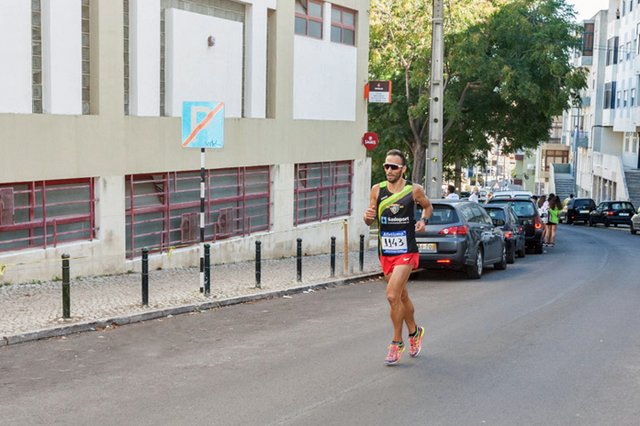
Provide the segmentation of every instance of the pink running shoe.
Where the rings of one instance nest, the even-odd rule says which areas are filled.
[[[405,349],[404,342],[396,343],[398,342],[392,342],[389,346],[389,351],[387,356],[385,359],[385,365],[391,365],[395,364],[400,361],[401,356]]]
[[[417,357],[421,350],[421,345],[424,334],[425,331],[423,327],[417,327],[417,334],[409,339],[410,343],[409,355],[412,357]]]

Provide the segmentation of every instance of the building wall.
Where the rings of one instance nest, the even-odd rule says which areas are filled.
[[[129,0],[129,66],[130,114],[125,114],[125,34],[123,26],[124,2],[111,0],[91,0],[90,5],[90,87],[91,95],[90,114],[85,115],[63,108],[59,114],[31,114],[24,105],[31,104],[31,55],[23,52],[29,48],[30,20],[23,4],[31,2],[3,1],[0,5],[0,20],[11,13],[17,23],[9,28],[13,39],[18,38],[21,48],[5,52],[20,60],[9,68],[0,64],[0,82],[12,76],[24,87],[19,91],[0,85],[0,139],[3,149],[0,158],[0,183],[86,177],[96,177],[97,237],[94,241],[61,245],[55,248],[0,253],[0,263],[8,265],[3,279],[9,281],[50,278],[59,275],[61,253],[69,253],[75,258],[72,275],[115,273],[137,268],[139,262],[125,260],[125,175],[167,171],[196,170],[200,167],[199,150],[181,148],[181,118],[174,116],[159,116],[158,64],[160,47],[154,34],[158,32],[159,20],[148,18],[148,10],[157,15],[160,0]],[[244,46],[235,39],[230,41],[237,51],[226,53],[228,59],[244,58],[243,106],[224,120],[225,148],[207,151],[205,165],[208,169],[261,165],[271,165],[271,231],[245,237],[216,241],[213,247],[213,262],[234,261],[253,258],[253,242],[258,238],[263,242],[263,257],[294,255],[296,237],[302,237],[306,253],[327,251],[330,235],[341,237],[345,219],[349,225],[350,245],[357,247],[359,234],[369,235],[360,217],[366,206],[369,188],[370,163],[359,140],[367,128],[366,105],[362,91],[367,79],[368,40],[368,1],[346,0],[339,5],[357,10],[357,47],[329,46],[316,54],[333,73],[325,72],[313,76],[321,87],[329,88],[329,96],[320,95],[317,103],[297,102],[294,88],[307,80],[308,74],[297,74],[299,46],[307,42],[294,35],[294,2],[247,1],[244,33],[240,33]],[[341,161],[353,160],[351,215],[294,227],[293,223],[294,169],[296,163]],[[152,267],[196,266],[199,255],[197,246],[175,250],[170,257],[162,254],[151,256]],[[184,96],[195,96],[180,86],[185,78],[203,78],[201,68],[196,76],[181,74],[171,82],[169,89]],[[184,39],[174,48],[197,49]],[[169,46],[167,62],[179,68]],[[52,102],[67,98],[52,91]],[[266,118],[266,105],[271,105],[272,116]],[[338,100],[348,106],[332,109]],[[180,26],[195,22],[190,15]],[[267,15],[273,32],[267,35]],[[229,99],[237,102],[238,94],[235,90]],[[11,93],[11,101],[5,101],[4,93]],[[176,115],[175,105],[166,111]],[[229,80],[238,80],[238,75],[228,75]],[[214,26],[218,21],[204,18]],[[337,87],[332,80],[343,80]]]

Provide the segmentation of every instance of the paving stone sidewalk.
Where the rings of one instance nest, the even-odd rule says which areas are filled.
[[[376,250],[371,248],[365,252],[363,270],[359,271],[359,253],[349,253],[349,269],[345,274],[343,254],[336,254],[335,276],[331,278],[330,255],[305,256],[302,261],[302,282],[297,282],[296,257],[262,261],[261,288],[256,288],[255,262],[246,262],[212,266],[211,293],[207,298],[200,291],[200,277],[199,268],[186,268],[149,271],[149,306],[142,306],[141,277],[139,273],[72,279],[70,285],[71,319],[62,319],[62,283],[58,281],[4,285],[0,289],[0,346],[94,329],[170,315],[204,309],[268,297],[283,297],[289,292],[309,291],[314,287],[367,278],[381,273]]]

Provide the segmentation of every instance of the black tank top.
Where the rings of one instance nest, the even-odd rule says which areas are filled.
[[[390,192],[386,181],[379,184],[380,188],[377,201],[377,214],[379,225],[379,255],[386,256],[392,256],[410,253],[418,253],[418,248],[415,237],[415,213],[414,209],[415,205],[413,197],[413,187],[411,181],[406,181],[405,185],[399,192],[395,193]]]

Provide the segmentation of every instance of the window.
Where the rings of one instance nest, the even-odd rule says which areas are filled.
[[[311,0],[296,0],[295,9],[295,34],[304,35],[321,39],[322,35],[323,16],[322,9],[322,2]]]
[[[618,63],[622,63],[623,62],[625,57],[624,52],[624,45],[623,43],[619,45],[618,52],[619,50],[618,57]]]
[[[94,178],[82,178],[78,179],[27,182],[17,183],[4,183],[0,185],[0,251],[10,251],[26,249],[55,247],[59,244],[74,241],[89,241],[95,237],[95,203]]]
[[[595,23],[584,23],[583,39],[582,56],[593,56],[594,33]]]
[[[629,152],[630,150],[630,134],[627,132],[625,132],[624,135],[624,152]]]
[[[355,11],[338,7],[339,6],[332,6],[331,40],[333,42],[343,43],[349,45],[355,45]]]
[[[349,215],[351,211],[352,179],[352,164],[349,160],[340,162],[314,163],[297,164],[295,168],[294,224],[298,225],[341,216]]]
[[[140,255],[140,249],[145,247],[154,252],[164,252],[176,247],[190,246],[199,243],[200,181],[200,171],[187,171],[132,175],[125,176],[126,206],[126,254],[129,259]],[[269,230],[270,182],[270,173],[268,165],[258,167],[205,170],[205,241],[213,241]]]
[[[626,45],[626,60],[630,60],[631,59],[631,55],[632,51],[631,42],[627,42]]]
[[[618,63],[618,44],[619,40],[618,37],[613,37],[607,41],[607,50],[606,65],[613,65]]]
[[[616,108],[620,108],[621,104],[621,91],[617,91],[616,98]]]
[[[604,103],[603,108],[606,109],[615,109],[615,99],[614,95],[616,88],[616,82],[605,83],[604,99]]]
[[[630,107],[634,107],[635,106],[636,90],[637,89],[633,88],[630,91],[630,100],[629,105]]]
[[[569,152],[566,150],[547,150],[545,154],[544,166],[544,170],[549,171],[551,164],[564,164],[568,163]]]
[[[623,97],[623,107],[627,108],[628,95],[628,91],[626,90],[624,90]]]

